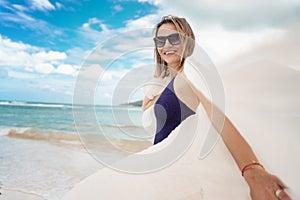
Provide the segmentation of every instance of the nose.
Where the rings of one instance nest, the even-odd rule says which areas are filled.
[[[169,41],[169,39],[167,39],[165,43],[164,47],[173,46]]]

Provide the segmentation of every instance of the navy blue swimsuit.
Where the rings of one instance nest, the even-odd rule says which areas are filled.
[[[176,78],[173,78],[168,85],[164,90],[161,95],[156,102],[154,106],[154,110],[156,119],[156,133],[154,141],[154,144],[156,144],[167,138],[170,133],[184,120],[188,117],[196,113],[192,110],[177,97],[175,93],[173,83],[174,85],[174,79]]]

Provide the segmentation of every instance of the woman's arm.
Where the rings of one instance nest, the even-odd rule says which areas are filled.
[[[212,124],[221,135],[222,138],[225,144],[231,153],[236,162],[240,169],[241,171],[244,166],[254,161],[258,162],[258,160],[253,151],[249,145],[240,134],[238,131],[226,115],[224,115],[222,111],[211,103],[203,94],[198,91],[197,92],[197,97],[199,101],[200,102],[201,102],[208,115],[209,119],[211,120]],[[220,125],[220,120],[224,121],[224,123],[222,127]],[[214,119],[218,119],[219,121],[214,120]],[[260,168],[262,167],[257,167]]]
[[[159,97],[159,95],[155,95],[157,96],[153,97],[153,99],[151,99],[146,96],[144,98],[142,105],[142,110],[144,111],[146,110],[156,102]]]
[[[192,83],[187,80],[188,84],[193,91],[199,104],[201,102],[207,114],[213,125],[220,134],[226,146],[229,150],[241,171],[246,166],[254,162],[258,163],[258,160],[249,144],[246,141],[226,115],[216,106],[207,99]],[[265,199],[278,200],[278,199],[285,200],[290,200],[290,198],[283,190],[280,194],[278,198],[275,194],[276,190],[280,189],[284,189],[287,187],[275,176],[270,174],[260,165],[251,165],[248,170],[244,172],[244,177],[250,188],[252,200],[257,200]],[[220,125],[220,121],[224,121],[223,126]],[[188,89],[182,89],[179,91],[188,91]]]
[[[197,90],[197,97],[202,104],[208,115],[213,125],[220,134],[225,144],[229,150],[241,171],[245,166],[254,162],[258,163],[258,160],[250,146],[241,135],[239,132],[225,114],[218,108],[214,105],[201,93]],[[279,197],[275,194],[277,189],[285,189],[286,187],[281,180],[265,171],[261,165],[252,165],[250,170],[245,171],[244,175],[243,175],[249,186],[251,191],[251,196],[253,200],[266,199],[273,199],[290,200],[290,198],[284,191],[280,192]],[[224,121],[223,127],[220,127],[218,122],[213,119],[223,119]],[[213,118],[213,114],[217,116]]]
[[[150,99],[146,96],[145,95],[142,105],[142,110],[144,111],[148,108],[151,103],[151,99]]]

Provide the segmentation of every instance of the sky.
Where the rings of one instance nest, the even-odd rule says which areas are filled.
[[[118,97],[114,91],[123,77],[137,67],[153,64],[153,48],[151,32],[156,23],[160,21],[161,17],[169,14],[184,17],[189,21],[196,35],[196,41],[207,53],[217,67],[227,66],[236,58],[248,52],[252,55],[251,59],[255,59],[255,52],[295,69],[300,69],[300,61],[296,54],[300,52],[294,45],[300,41],[286,38],[298,38],[300,17],[300,0],[275,0],[271,1],[249,0],[240,1],[228,0],[224,1],[206,0],[191,0],[187,2],[179,0],[38,0],[0,0],[0,100],[63,103],[72,103],[77,84],[84,65],[88,64],[100,70],[98,77],[91,77],[97,84],[92,86],[95,91],[95,103],[108,105]],[[268,55],[264,50],[265,45],[274,46],[283,50],[276,53],[282,57]],[[136,89],[136,94],[132,94],[132,100],[142,99],[141,89]],[[102,67],[109,61],[111,62],[107,67]],[[140,70],[135,75],[144,74]],[[92,59],[94,63],[89,63]],[[152,74],[151,70],[147,73]]]

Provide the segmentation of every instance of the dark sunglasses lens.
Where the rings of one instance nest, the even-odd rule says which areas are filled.
[[[157,48],[160,48],[164,46],[166,42],[167,38],[169,42],[173,45],[179,45],[181,41],[180,39],[180,35],[177,33],[174,34],[172,34],[168,36],[163,36],[154,38],[154,41]]]
[[[164,46],[166,41],[166,39],[158,37],[156,38],[154,38],[154,40],[156,47],[160,48]]]
[[[169,42],[173,45],[177,45],[180,44],[180,36],[177,32],[176,34],[169,35],[168,38]]]

